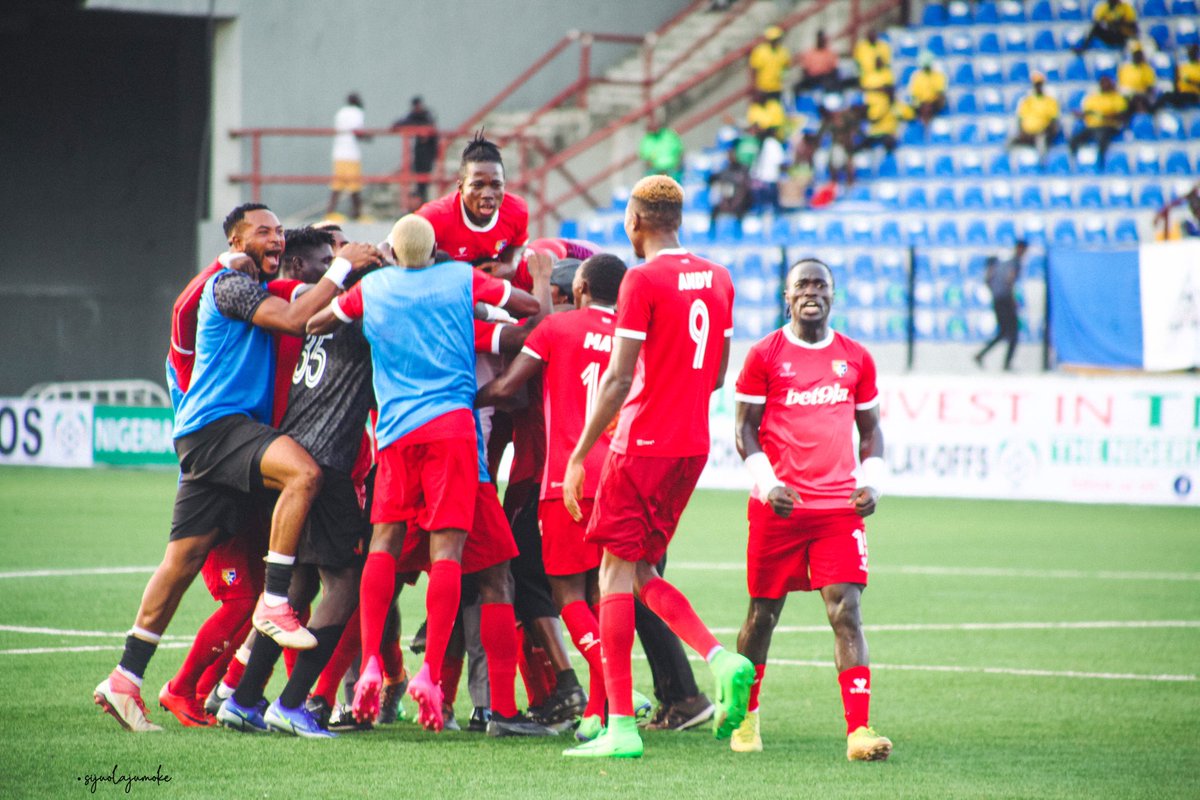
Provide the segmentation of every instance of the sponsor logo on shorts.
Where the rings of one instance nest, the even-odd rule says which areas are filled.
[[[228,586],[232,586],[238,579],[238,574],[236,568],[229,568],[221,570],[221,582]]]
[[[804,406],[815,405],[835,405],[849,400],[849,390],[835,383],[804,391],[798,391],[794,389],[788,389],[784,405],[800,405]]]
[[[635,444],[638,446],[651,446],[655,444],[655,440],[637,439]]]
[[[852,681],[853,685],[849,690],[850,695],[870,695],[871,691],[867,684],[867,679],[863,678],[857,678]]]

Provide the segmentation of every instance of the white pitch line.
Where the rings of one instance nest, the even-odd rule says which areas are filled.
[[[157,568],[154,566],[126,566],[122,567],[106,567],[55,569],[39,569],[20,571],[0,572],[0,579],[43,577],[56,577],[102,575],[137,574],[152,573]]]
[[[97,645],[93,646],[60,647],[26,648],[0,650],[0,655],[28,655],[62,653],[75,653],[105,651],[119,651],[124,648],[120,645]],[[190,642],[167,642],[159,644],[159,649],[179,649],[190,647]]]
[[[1091,621],[1069,622],[1037,622],[892,624],[863,625],[865,632],[894,632],[1024,630],[1097,630],[1120,629],[1179,629],[1200,628],[1200,621],[1190,620],[1148,620],[1144,621]],[[830,633],[829,625],[807,625],[803,626],[779,626],[774,629],[774,633]],[[731,634],[739,632],[740,628],[728,627],[711,628],[713,634]]]
[[[923,671],[927,672],[1005,675],[1024,677],[1045,677],[1079,679],[1124,680],[1159,682],[1195,682],[1200,678],[1193,674],[1151,674],[1086,672],[1069,670],[1065,671],[1017,668],[956,666],[948,665],[913,665],[872,663],[871,670]],[[769,666],[777,665],[801,667],[835,668],[833,662],[780,659],[769,659]]]
[[[1019,568],[951,567],[908,565],[871,566],[871,573],[963,577],[1123,580],[1179,581],[1200,581],[1200,573],[1190,572],[1083,571],[1079,570],[1050,570]],[[715,562],[669,561],[668,570],[713,571],[745,571],[745,564],[741,562]]]
[[[112,632],[80,630],[8,625],[0,625],[0,632],[6,632],[28,634],[39,634],[61,636],[114,638],[124,638],[128,632]],[[186,640],[191,641],[192,637],[165,635],[161,638],[168,640]]]

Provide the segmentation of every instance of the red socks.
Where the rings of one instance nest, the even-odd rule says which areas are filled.
[[[748,712],[754,712],[758,710],[759,706],[759,699],[761,687],[765,670],[765,664],[754,664],[755,672],[755,678],[751,688],[748,705]]]
[[[460,683],[464,662],[462,657],[456,658],[446,658],[443,664],[440,684],[444,695],[443,699],[445,703],[453,706],[457,698],[457,691]]]
[[[387,615],[391,605],[395,586],[396,561],[392,555],[382,550],[368,553],[361,580],[359,609],[362,644],[362,663],[364,667],[372,656],[379,658],[383,631]]]
[[[869,726],[870,682],[870,669],[866,666],[855,666],[847,669],[838,674],[838,679],[841,689],[848,734],[860,727]]]
[[[561,617],[575,645],[588,664],[590,677],[589,686],[589,701],[584,716],[603,715],[607,696],[604,683],[604,674],[599,623],[589,606],[583,601],[576,601],[565,606],[561,611]]]
[[[382,644],[381,651],[381,658],[384,674],[388,679],[395,680],[401,678],[404,674],[404,662],[400,644],[398,639],[390,639]]]
[[[519,649],[517,641],[515,615],[511,604],[485,603],[481,605],[480,632],[481,643],[487,656],[492,712],[508,718],[517,714],[514,684],[516,676]]]
[[[253,611],[256,598],[226,600],[219,606],[200,628],[180,670],[170,681],[171,691],[179,695],[190,697],[197,693],[197,683],[205,671],[231,647],[237,634]]]
[[[687,599],[680,591],[662,578],[654,578],[643,586],[641,597],[643,603],[663,620],[673,632],[703,658],[707,658],[713,649],[720,646],[719,642],[700,619]]]
[[[601,636],[601,648],[603,660],[604,678],[610,713],[622,716],[633,716],[632,690],[633,686],[631,656],[635,633],[634,596],[630,593],[615,593],[602,596],[600,603],[599,627]]]
[[[347,623],[340,639],[328,663],[321,673],[312,695],[324,698],[331,708],[335,707],[338,689],[347,671],[359,653],[361,645],[360,611],[356,608]]]
[[[444,559],[433,562],[429,574],[429,581],[426,596],[426,619],[427,643],[424,663],[429,667],[429,679],[436,684],[440,681],[443,662],[458,612],[461,596],[461,565],[453,560]],[[382,608],[385,615],[391,601],[391,594]],[[381,615],[381,631],[383,618]]]

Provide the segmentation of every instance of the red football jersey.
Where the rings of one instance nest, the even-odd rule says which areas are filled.
[[[853,473],[857,465],[853,436],[855,410],[871,408],[879,403],[874,360],[862,345],[839,333],[832,333],[823,343],[811,344],[799,340],[787,326],[761,339],[750,349],[736,384],[736,398],[739,402],[765,404],[759,435],[760,444],[780,481],[798,491],[806,509],[845,508],[856,484]],[[758,497],[757,487],[751,496]]]
[[[546,455],[541,487],[541,499],[561,499],[563,478],[569,457],[578,442],[594,404],[601,376],[608,366],[612,350],[612,339],[616,326],[616,315],[613,309],[601,306],[593,306],[583,309],[550,315],[530,333],[522,352],[544,362],[542,378]],[[585,480],[582,497],[594,497],[602,468],[610,446],[610,434],[606,431],[589,453],[585,462]]]
[[[168,362],[173,369],[176,383],[180,391],[186,393],[190,385],[190,379],[194,363],[194,355],[198,308],[203,288],[209,279],[224,267],[219,261],[215,261],[195,276],[177,298],[172,307],[170,347],[168,354]]]
[[[286,412],[293,375],[304,345],[304,337],[284,334],[275,334],[276,356],[273,403],[272,425],[278,428]],[[268,283],[268,290],[272,295],[290,302],[294,301],[299,288],[306,285],[302,281],[294,279],[277,279]]]
[[[710,396],[716,385],[726,338],[733,335],[732,309],[734,298],[733,284],[727,268],[680,249],[661,250],[655,258],[627,272],[620,286],[615,336],[643,340],[630,392],[623,406],[611,447],[617,453],[644,456],[680,457],[708,454],[710,449],[709,422]]]
[[[415,212],[427,219],[434,228],[437,247],[447,253],[455,261],[475,263],[497,259],[506,247],[526,244],[528,239],[528,209],[525,201],[517,195],[506,192],[497,212],[486,226],[477,226],[470,222],[462,205],[460,192],[424,204]]]

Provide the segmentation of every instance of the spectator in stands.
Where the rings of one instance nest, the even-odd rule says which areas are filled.
[[[946,93],[947,85],[947,78],[944,72],[934,67],[934,55],[927,50],[921,52],[918,59],[919,69],[912,74],[908,85],[908,89],[916,116],[927,126],[931,119],[945,109],[947,101]]]
[[[1156,110],[1169,105],[1175,108],[1188,108],[1200,105],[1200,45],[1192,44],[1187,49],[1188,60],[1184,62],[1176,62],[1174,71],[1173,91],[1165,93],[1160,97],[1156,105]]]
[[[655,116],[651,116],[648,123],[647,131],[640,143],[638,151],[639,156],[646,165],[646,174],[662,174],[667,175],[678,181],[682,179],[682,167],[684,148],[682,140],[676,132],[668,126],[661,124]]]
[[[817,30],[815,46],[801,54],[800,61],[803,77],[794,84],[793,92],[798,95],[804,92],[820,89],[826,91],[836,91],[839,87],[838,56],[828,45],[825,30]]]
[[[985,355],[997,344],[1002,341],[1007,341],[1007,349],[1003,369],[1007,371],[1011,371],[1019,330],[1015,285],[1021,274],[1023,260],[1027,251],[1027,242],[1020,240],[1015,243],[1014,251],[1008,259],[1003,260],[993,257],[988,260],[985,276],[985,280],[993,297],[993,306],[997,324],[997,334],[973,357],[978,366],[983,369]]]
[[[760,213],[768,208],[776,214],[781,211],[779,200],[779,184],[787,158],[782,144],[775,133],[760,129],[752,129],[752,133],[758,136],[760,143],[759,151],[751,170],[755,209]]]
[[[438,148],[438,138],[436,132],[415,136],[411,144],[412,157],[410,163],[412,172],[422,177],[417,180],[416,191],[423,203],[428,201],[429,176],[432,171]],[[410,108],[407,114],[393,123],[392,130],[411,126],[436,127],[435,117],[424,103],[422,96],[416,96],[411,99]]]
[[[1110,47],[1124,48],[1129,40],[1138,34],[1137,14],[1132,4],[1124,0],[1102,0],[1093,11],[1093,25],[1086,37],[1073,51],[1080,56],[1091,44],[1094,39],[1099,39]]]
[[[881,59],[884,66],[890,67],[892,59],[891,49],[887,42],[879,39],[877,31],[871,31],[866,34],[865,38],[855,43],[852,56],[859,69],[860,86],[864,77],[878,69]]]
[[[819,125],[812,123],[808,127],[796,129],[791,138],[787,150],[790,154],[790,161],[785,178],[781,180],[779,186],[780,206],[786,209],[801,208],[804,204],[814,180],[814,159],[818,145]]]
[[[895,79],[894,74],[889,65],[882,56],[878,56],[874,68],[860,76],[860,86],[864,92],[876,91],[895,86]]]
[[[1191,219],[1185,217],[1181,225],[1181,238],[1200,238],[1200,185],[1191,190],[1186,197],[1186,203],[1191,214]]]
[[[832,183],[843,182],[848,186],[852,185],[855,179],[855,169],[852,158],[857,146],[862,109],[854,106],[848,107],[840,95],[830,94],[825,97],[821,112],[822,122],[817,137],[818,141],[823,141],[827,134],[830,139],[829,171]]]
[[[737,233],[741,234],[743,218],[752,206],[750,169],[738,160],[736,150],[732,148],[727,151],[727,159],[725,165],[708,178],[709,199],[711,208],[709,234],[710,239],[715,238],[718,216],[722,214],[734,216]]]
[[[747,109],[746,123],[749,128],[757,128],[777,136],[781,134],[787,120],[787,114],[780,100],[765,93],[759,92]]]
[[[760,145],[758,137],[752,134],[749,129],[742,132],[734,146],[734,150],[737,160],[749,170],[753,165],[757,157]]]
[[[1098,149],[1098,166],[1103,171],[1107,149],[1112,141],[1120,135],[1128,117],[1128,102],[1116,89],[1113,79],[1106,74],[1099,78],[1099,89],[1089,94],[1083,99],[1081,109],[1074,112],[1077,117],[1082,117],[1084,124],[1076,130],[1068,143],[1073,156],[1077,155],[1078,149],[1085,143],[1095,143]]]
[[[782,28],[772,25],[764,33],[765,40],[754,47],[749,55],[749,66],[751,70],[754,89],[759,94],[777,101],[781,99],[784,82],[784,75],[791,61],[790,51],[780,43],[784,34]]]
[[[1141,46],[1135,42],[1132,49],[1131,60],[1122,64],[1119,68],[1117,82],[1122,94],[1126,97],[1131,113],[1149,113],[1155,104],[1155,89],[1157,77],[1153,68],[1148,62]]]
[[[865,94],[864,131],[856,149],[861,150],[869,150],[881,146],[890,154],[895,151],[898,141],[899,124],[901,120],[912,120],[915,115],[913,109],[907,104],[896,99],[894,87],[888,86],[882,90],[869,92]]]
[[[1023,97],[1017,108],[1018,131],[1009,143],[1009,147],[1022,146],[1034,147],[1038,152],[1044,167],[1049,148],[1058,136],[1060,129],[1060,109],[1057,100],[1044,92],[1045,76],[1041,72],[1036,72],[1031,75],[1032,91]]]
[[[330,186],[331,194],[325,215],[332,219],[340,218],[335,216],[340,192],[350,193],[353,219],[360,219],[362,210],[362,155],[359,141],[370,139],[361,132],[365,125],[363,102],[357,91],[348,95],[345,105],[335,114],[334,127],[336,131],[332,147],[333,175]]]

